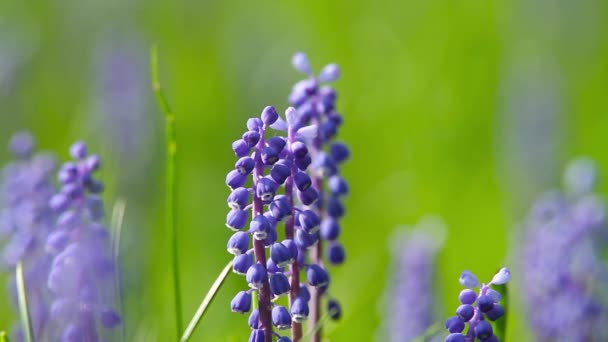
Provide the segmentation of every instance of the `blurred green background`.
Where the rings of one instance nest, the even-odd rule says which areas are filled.
[[[243,132],[245,121],[269,103],[284,109],[291,85],[301,78],[289,65],[292,53],[305,50],[317,70],[330,61],[341,65],[342,78],[335,85],[339,93],[339,109],[346,119],[339,138],[349,143],[354,156],[342,171],[351,184],[342,240],[347,248],[347,264],[332,270],[332,292],[342,300],[344,315],[340,323],[330,323],[325,330],[327,341],[373,341],[386,314],[379,303],[389,271],[389,238],[396,225],[411,224],[429,212],[442,216],[450,230],[440,257],[435,291],[448,316],[457,305],[458,273],[468,268],[486,282],[502,264],[514,264],[514,249],[518,244],[517,226],[538,191],[559,185],[564,162],[581,153],[595,158],[602,172],[608,170],[606,93],[608,78],[608,2],[598,0],[432,1],[176,1],[60,0],[28,1],[0,0],[0,136],[4,142],[15,130],[32,129],[42,149],[55,151],[65,160],[70,142],[82,138],[103,156],[108,212],[119,197],[127,201],[122,253],[126,327],[130,341],[174,340],[168,233],[163,225],[163,177],[162,116],[153,101],[148,74],[150,44],[159,44],[162,82],[177,115],[178,145],[180,258],[183,278],[184,316],[188,319],[229,257],[224,248],[230,233],[224,226],[227,190],[223,179],[235,160],[229,144]],[[245,282],[232,274],[194,337],[201,341],[243,341],[249,333],[245,317],[230,313],[228,302]],[[509,314],[509,341],[527,341],[530,337],[517,305]],[[7,301],[0,301],[0,327],[9,327],[14,316]],[[8,160],[6,149],[0,150],[0,161]]]

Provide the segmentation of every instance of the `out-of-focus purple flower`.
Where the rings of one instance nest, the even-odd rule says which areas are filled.
[[[459,297],[461,303],[455,311],[456,315],[449,318],[445,321],[445,327],[449,333],[445,340],[447,342],[459,341],[464,342],[484,341],[493,342],[498,342],[498,339],[494,333],[492,326],[488,321],[495,321],[504,316],[505,312],[503,308],[499,303],[501,296],[497,291],[491,289],[491,285],[503,285],[509,282],[511,274],[508,268],[503,267],[496,273],[488,284],[479,284],[475,275],[468,271],[462,271],[459,281],[466,289],[462,290]],[[479,287],[479,292],[475,293],[471,288],[476,288]],[[468,330],[464,330],[468,324]]]
[[[446,232],[445,225],[440,218],[430,216],[421,220],[413,230],[398,230],[391,239],[392,264],[389,274],[388,286],[385,295],[386,309],[381,313],[386,319],[386,324],[382,332],[384,341],[399,342],[411,341],[423,334],[439,317],[436,313],[438,303],[433,295],[434,273],[436,256],[443,244]]]
[[[21,261],[23,266],[35,337],[43,339],[49,316],[46,294],[44,286],[49,271],[51,260],[44,250],[44,243],[53,229],[55,221],[55,215],[48,205],[49,200],[55,191],[52,181],[55,161],[52,156],[45,154],[34,154],[34,140],[30,133],[22,132],[14,135],[11,140],[9,145],[11,153],[15,156],[16,160],[7,165],[2,171],[2,178],[0,182],[0,244],[2,244],[2,266],[11,273],[11,293],[15,302],[16,295],[13,274],[17,263]]]
[[[112,306],[112,296],[116,266],[110,251],[109,232],[101,222],[104,215],[104,209],[100,194],[103,190],[102,183],[94,178],[94,173],[101,166],[98,155],[87,154],[85,143],[80,142],[73,145],[69,152],[74,160],[64,163],[59,173],[62,186],[49,202],[58,215],[56,229],[46,242],[47,251],[53,256],[51,269],[46,283],[51,295],[51,310],[55,313],[51,328],[50,340],[76,340],[97,341],[101,340],[102,331],[113,329],[121,324],[120,316]]]
[[[537,341],[604,341],[608,339],[608,328],[605,323],[608,319],[608,304],[605,300],[608,296],[608,269],[602,259],[601,254],[606,245],[606,211],[604,201],[593,193],[596,176],[596,171],[592,161],[587,158],[581,158],[572,162],[566,169],[565,178],[566,193],[553,192],[545,194],[538,199],[532,207],[525,223],[525,242],[521,249],[520,258],[522,298],[528,313],[528,319]]]

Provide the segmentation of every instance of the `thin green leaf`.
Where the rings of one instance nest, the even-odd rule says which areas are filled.
[[[494,328],[496,336],[498,337],[500,341],[506,341],[507,325],[507,320],[509,312],[508,307],[509,299],[508,288],[507,284],[496,286],[496,290],[502,294],[501,304],[505,312],[505,315],[497,320],[494,324]]]
[[[21,318],[22,327],[25,337],[25,342],[33,342],[35,341],[28,304],[27,292],[25,282],[22,263],[20,260],[16,267],[16,280],[18,296],[19,310]]]
[[[126,205],[126,200],[120,199],[115,202],[113,208],[110,228],[111,240],[111,249],[114,261],[118,268],[119,266],[120,243]],[[120,312],[125,313],[124,306],[120,285],[120,272],[116,272],[114,279],[115,281],[114,285]],[[126,341],[126,325],[124,321],[121,326],[122,341]]]
[[[329,319],[330,319],[331,315],[336,314],[338,309],[334,308],[333,310],[328,310],[320,319],[313,329],[309,330],[307,333],[302,336],[302,341],[306,340],[311,336],[315,334],[322,329]]]
[[[188,341],[194,332],[209,306],[222,285],[229,273],[232,267],[233,262],[231,260],[220,273],[205,296],[203,300],[200,305],[181,338],[180,342],[184,342]]]
[[[177,143],[176,134],[175,116],[161,88],[158,70],[158,57],[157,46],[151,47],[151,68],[152,86],[159,105],[164,114],[165,120],[166,160],[165,162],[166,172],[165,202],[166,210],[166,226],[170,236],[171,246],[171,254],[172,270],[174,290],[175,316],[176,320],[177,338],[181,334],[183,325],[180,277],[178,254],[178,237],[177,224],[176,185],[177,181],[176,164]]]

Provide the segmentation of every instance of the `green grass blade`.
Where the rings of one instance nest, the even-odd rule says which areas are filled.
[[[7,333],[4,331],[0,331],[0,342],[9,342],[9,339]]]
[[[227,277],[232,267],[233,262],[231,260],[220,273],[205,296],[204,298],[181,338],[180,342],[184,342],[188,341],[191,337],[206,311],[212,301]]]
[[[327,312],[319,319],[318,324],[315,325],[313,329],[309,330],[307,333],[302,336],[302,341],[307,340],[312,336],[322,329],[322,328],[327,322],[330,319],[331,315],[335,314],[337,309],[332,310],[334,311],[329,311]]]
[[[35,340],[28,304],[27,292],[25,282],[22,263],[20,260],[16,267],[16,280],[18,296],[18,301],[22,327],[25,339],[26,342],[34,342]]]
[[[153,46],[151,50],[151,73],[153,89],[158,103],[164,114],[165,120],[166,162],[166,187],[165,192],[166,204],[166,226],[170,236],[171,246],[171,256],[173,280],[176,327],[177,337],[181,335],[183,324],[180,276],[178,256],[178,232],[176,226],[176,185],[177,181],[176,164],[176,160],[177,144],[176,137],[175,116],[161,88],[158,72],[158,54],[156,46]]]
[[[495,334],[499,339],[501,341],[507,341],[506,337],[507,327],[507,320],[509,313],[508,306],[509,302],[508,285],[504,283],[504,285],[495,286],[497,291],[502,294],[501,305],[505,311],[505,315],[497,320],[494,325]]]
[[[126,205],[126,201],[122,199],[118,199],[115,203],[112,212],[110,231],[111,237],[111,250],[116,267],[120,268],[119,258],[120,254],[120,243]],[[124,318],[125,309],[120,286],[120,272],[116,272],[114,279],[115,292],[120,310],[120,311]],[[121,328],[122,341],[126,341],[126,324],[123,318]]]

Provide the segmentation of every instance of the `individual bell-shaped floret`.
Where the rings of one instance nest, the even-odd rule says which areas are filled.
[[[249,175],[253,170],[255,166],[255,162],[252,157],[246,156],[238,159],[234,166],[237,171],[244,175]]]
[[[321,152],[316,155],[312,166],[316,175],[323,178],[327,178],[337,173],[337,167],[333,160],[332,160],[330,156],[323,152]]]
[[[295,237],[294,240],[297,246],[302,249],[306,249],[312,246],[317,242],[319,237],[318,234],[310,234],[305,231],[302,229],[296,229],[295,233]]]
[[[267,272],[270,273],[282,273],[284,272],[284,268],[280,267],[270,258],[268,258],[267,261]]]
[[[245,232],[240,231],[233,234],[228,241],[227,246],[227,251],[233,255],[237,256],[241,254],[246,253],[249,247],[249,234]]]
[[[308,149],[305,143],[304,143],[300,141],[296,141],[291,144],[291,150],[293,154],[295,159],[300,159],[306,157],[308,154]]]
[[[462,304],[473,304],[477,298],[477,296],[476,292],[470,289],[465,289],[461,291],[459,295],[459,299]]]
[[[284,195],[277,195],[269,205],[269,209],[271,214],[277,221],[280,221],[292,215],[292,209],[286,196]]]
[[[327,305],[327,312],[332,320],[339,320],[341,317],[342,312],[340,303],[334,299],[329,299]]]
[[[248,325],[249,325],[251,329],[258,329],[260,325],[259,323],[260,315],[259,311],[258,309],[254,309],[250,314],[248,320]]]
[[[300,323],[306,320],[309,315],[309,311],[308,300],[306,300],[300,296],[295,298],[290,308],[291,313],[293,322]]]
[[[231,210],[227,215],[226,222],[226,226],[232,230],[237,231],[241,230],[245,225],[247,222],[248,216],[248,212],[244,210]]]
[[[318,216],[314,211],[310,210],[305,210],[296,215],[301,228],[309,234],[314,234],[319,231],[320,224],[320,220]]]
[[[315,264],[312,264],[307,267],[306,273],[308,282],[311,286],[319,288],[329,284],[329,274],[325,269],[320,266]]]
[[[113,329],[117,327],[121,324],[122,320],[120,315],[114,310],[110,308],[104,308],[106,309],[102,309],[100,313],[99,312],[100,321],[103,327],[107,329]]]
[[[265,333],[263,329],[255,329],[251,331],[250,336],[248,342],[265,342]]]
[[[303,205],[309,206],[316,202],[319,198],[319,195],[317,191],[314,187],[310,187],[304,191],[299,191],[298,189],[297,194],[298,198]]]
[[[487,318],[492,321],[495,321],[503,316],[505,312],[503,308],[503,307],[498,304],[494,304],[492,308],[493,309],[491,309],[485,313]]]
[[[338,222],[335,218],[331,217],[327,217],[322,220],[320,227],[320,235],[323,240],[335,240],[339,237],[340,233],[340,227]]]
[[[340,71],[338,65],[334,63],[333,63],[326,65],[321,71],[319,75],[319,81],[322,82],[332,82],[338,79],[340,74]]]
[[[312,159],[310,155],[308,154],[303,157],[295,159],[295,164],[299,170],[305,171],[311,164],[312,162]]]
[[[299,251],[298,250],[297,244],[293,240],[289,239],[286,239],[282,241],[281,244],[288,248],[289,251],[291,256],[294,260],[297,259]]]
[[[326,121],[321,124],[319,129],[321,138],[323,142],[326,142],[332,139],[337,133],[337,126],[334,122],[327,120],[329,121]]]
[[[254,239],[259,240],[263,240],[267,238],[268,234],[272,228],[271,224],[267,217],[263,215],[257,215],[251,222],[249,232],[253,235]]]
[[[304,53],[300,52],[296,52],[293,56],[291,61],[294,68],[298,71],[304,74],[308,75],[312,74],[312,72],[309,61],[307,57]]]
[[[237,295],[232,299],[231,304],[231,308],[232,312],[245,313],[250,311],[252,298],[250,293],[245,291],[241,291],[237,293]]]
[[[340,176],[338,175],[334,175],[329,178],[327,184],[329,190],[332,195],[337,196],[342,196],[347,195],[349,190],[348,185],[344,179]]]
[[[232,149],[237,157],[244,157],[248,155],[250,153],[251,149],[248,145],[243,139],[235,140],[232,144]]]
[[[328,245],[326,253],[327,253],[327,258],[331,265],[339,265],[343,263],[345,259],[345,251],[342,245],[335,241],[331,241]]]
[[[283,150],[287,144],[286,140],[282,137],[278,136],[274,136],[272,137],[271,137],[266,140],[266,144],[270,147],[271,147],[275,150],[280,154]]]
[[[486,293],[486,295],[490,297],[494,303],[498,303],[502,298],[501,294],[497,291],[492,289],[488,289]]]
[[[271,314],[272,320],[274,326],[281,330],[288,329],[291,327],[291,323],[292,319],[290,314],[284,306],[276,305],[272,310]]]
[[[455,314],[465,322],[467,322],[474,316],[475,310],[473,306],[469,304],[463,304],[458,307]]]
[[[270,178],[264,177],[257,181],[256,188],[256,195],[261,199],[264,204],[269,204],[272,200],[278,187],[278,184]]]
[[[266,165],[274,165],[279,159],[279,152],[274,149],[273,147],[267,146],[262,149],[261,156],[262,162]]]
[[[260,139],[260,133],[257,131],[246,131],[242,136],[242,140],[246,142],[249,147],[251,148],[256,146]]]
[[[280,336],[277,340],[276,342],[292,342],[292,341],[289,337],[285,336]]]
[[[227,199],[228,206],[234,210],[244,210],[249,203],[250,196],[250,192],[247,188],[240,187],[233,190]]]
[[[448,318],[445,323],[445,327],[447,328],[450,333],[460,333],[464,330],[465,326],[465,322],[459,317],[458,316],[455,316]]]
[[[268,230],[266,238],[262,241],[264,241],[264,246],[268,248],[274,244],[277,240],[278,238],[278,234],[276,228],[276,224],[273,224],[275,225],[270,227],[272,228]]]
[[[347,160],[350,156],[350,151],[349,149],[344,143],[340,142],[335,142],[330,145],[330,155],[334,162],[338,163],[338,164],[343,162]]]
[[[274,243],[270,250],[270,258],[280,267],[284,267],[294,262],[294,257],[289,249],[281,243]]]
[[[226,185],[230,188],[234,190],[235,189],[241,187],[245,184],[247,180],[247,176],[241,173],[237,170],[232,170],[227,174],[226,179]]]
[[[480,295],[478,299],[477,300],[477,305],[481,311],[485,313],[486,312],[490,311],[493,307],[494,306],[494,302],[490,296],[486,295]]]
[[[249,131],[256,131],[256,132],[263,127],[263,121],[259,118],[249,118],[247,121],[246,126]]]
[[[299,286],[299,292],[298,297],[301,297],[304,301],[308,302],[309,301],[311,297],[310,292],[307,285],[304,283],[300,283]]]
[[[261,119],[264,124],[268,126],[272,125],[279,117],[279,116],[276,110],[273,106],[266,106],[263,110],[261,114]]]
[[[253,259],[250,254],[246,253],[242,254],[234,257],[233,262],[233,272],[240,275],[246,275],[246,274],[249,269],[253,264]]]
[[[248,270],[246,274],[246,280],[249,286],[254,289],[260,289],[263,285],[267,278],[267,273],[265,267],[258,263],[254,263]]]
[[[303,171],[299,171],[295,174],[294,178],[294,182],[297,188],[301,191],[306,191],[312,185],[312,181],[309,175]]]
[[[479,282],[476,276],[469,271],[465,270],[461,274],[459,278],[459,281],[462,286],[469,288],[473,288],[479,286]]]
[[[491,279],[491,284],[498,285],[502,285],[507,283],[510,279],[511,275],[509,269],[505,267],[503,267],[494,275],[492,281]]]
[[[270,286],[271,294],[274,298],[287,294],[290,290],[290,286],[289,281],[287,277],[284,273],[275,273],[271,274],[269,282],[270,282]]]
[[[476,337],[483,341],[484,341],[492,336],[493,336],[493,331],[492,327],[490,323],[484,320],[478,322],[475,326],[474,331]]]
[[[281,159],[275,163],[272,167],[270,171],[270,177],[278,184],[284,184],[286,180],[291,174],[291,163],[286,159]]]
[[[328,200],[327,199],[327,204],[326,206],[328,215],[335,218],[340,218],[344,216],[345,212],[344,206],[343,205],[341,201],[338,197],[330,196]]]

